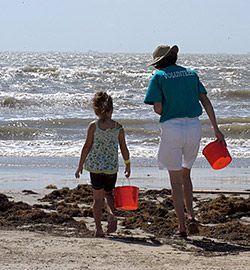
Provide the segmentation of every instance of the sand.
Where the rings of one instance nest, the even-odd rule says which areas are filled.
[[[134,212],[118,213],[119,225],[117,232],[104,238],[93,238],[93,232],[94,226],[91,208],[91,191],[87,185],[80,185],[74,189],[44,190],[37,193],[26,190],[25,192],[11,191],[0,192],[5,194],[0,196],[0,270],[51,269],[75,269],[173,269],[249,269],[250,261],[250,244],[249,240],[250,230],[249,210],[250,206],[250,197],[217,195],[210,196],[204,195],[195,197],[196,210],[201,223],[199,235],[190,235],[187,240],[173,238],[173,233],[176,226],[176,221],[170,195],[168,190],[145,190],[140,193],[140,209]],[[107,223],[103,222],[104,228]]]
[[[63,237],[31,232],[9,231],[0,231],[0,269],[2,270],[47,269],[59,270],[66,269],[78,270],[83,269],[130,269],[128,270],[137,269],[173,269],[177,270],[190,269],[225,269],[230,270],[249,269],[250,261],[250,251],[244,252],[214,256],[209,256],[199,255],[191,251],[180,251],[180,249],[168,244],[157,246],[153,244],[142,242],[111,239]]]

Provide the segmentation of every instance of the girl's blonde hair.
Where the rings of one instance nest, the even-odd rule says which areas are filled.
[[[111,112],[113,109],[113,104],[112,97],[105,92],[101,91],[97,92],[96,92],[92,100],[92,106],[95,113],[98,116],[102,119],[105,120],[107,117],[107,113]]]

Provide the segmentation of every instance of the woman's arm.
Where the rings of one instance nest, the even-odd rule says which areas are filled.
[[[96,129],[95,123],[91,123],[88,128],[86,140],[84,145],[82,149],[79,163],[78,167],[75,173],[75,177],[78,178],[80,177],[80,174],[82,174],[83,166],[84,163],[89,152],[90,152],[93,142],[95,129]]]
[[[209,99],[205,93],[200,93],[200,94],[199,98],[210,120],[213,127],[216,138],[220,141],[224,141],[224,137],[223,133],[219,130],[217,123],[216,118],[213,107]]]
[[[118,140],[119,140],[119,144],[122,156],[125,162],[125,172],[124,172],[126,177],[128,178],[130,175],[131,171],[130,166],[130,162],[129,157],[130,159],[129,151],[126,144],[125,135],[124,129],[122,128],[119,133]]]

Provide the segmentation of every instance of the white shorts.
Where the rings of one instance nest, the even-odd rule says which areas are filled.
[[[166,168],[169,170],[180,170],[184,167],[185,168],[191,169],[192,166],[197,156],[199,148],[201,137],[201,126],[200,122],[198,118],[174,118],[161,123],[161,136],[158,154],[158,160],[160,168]]]

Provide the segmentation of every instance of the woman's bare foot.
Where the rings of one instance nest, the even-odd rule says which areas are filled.
[[[194,218],[190,218],[192,219],[188,219],[187,224],[188,230],[188,234],[191,235],[198,234],[199,232],[199,226],[198,228],[199,222]]]
[[[94,237],[102,237],[100,238],[105,237],[105,235],[102,229],[97,230],[96,228],[94,235]]]

